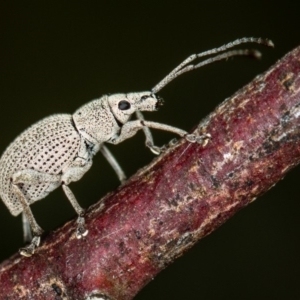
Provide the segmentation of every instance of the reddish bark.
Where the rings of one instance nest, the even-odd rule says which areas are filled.
[[[222,104],[198,126],[197,131],[211,134],[211,140],[204,146],[182,140],[134,176],[123,186],[88,209],[86,216],[86,221],[89,233],[85,239],[77,240],[74,235],[76,226],[75,221],[70,222],[42,240],[42,245],[31,258],[23,258],[18,253],[0,265],[0,299],[90,299],[132,299],[136,293],[158,273],[197,241],[217,228],[235,213],[266,191],[286,174],[300,159],[300,47],[287,55],[267,72],[255,79]]]

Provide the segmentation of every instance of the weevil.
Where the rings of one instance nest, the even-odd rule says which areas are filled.
[[[146,146],[156,154],[160,154],[161,148],[154,145],[150,128],[168,131],[183,137],[189,142],[196,142],[201,143],[209,137],[209,133],[202,136],[196,136],[176,127],[145,120],[141,111],[155,111],[164,102],[156,93],[177,77],[184,73],[216,61],[239,55],[251,55],[259,58],[260,52],[253,50],[226,50],[240,44],[250,42],[272,46],[272,41],[259,38],[242,38],[214,49],[190,56],[180,64],[157,84],[151,91],[105,95],[82,106],[73,115],[67,114],[58,114],[47,117],[28,128],[13,141],[5,151],[0,160],[0,196],[13,216],[18,216],[22,211],[24,236],[29,245],[20,249],[20,253],[25,256],[31,256],[39,245],[41,235],[43,231],[36,221],[30,208],[31,204],[46,197],[52,191],[60,186],[78,215],[76,237],[80,238],[88,234],[85,224],[84,212],[69,187],[70,183],[80,180],[92,165],[92,158],[100,150],[115,171],[121,182],[125,181],[125,175],[121,168],[104,143],[117,144],[135,135],[142,128],[146,138]],[[191,64],[194,60],[211,54],[219,54],[196,64]],[[136,120],[129,120],[134,113],[136,114]]]

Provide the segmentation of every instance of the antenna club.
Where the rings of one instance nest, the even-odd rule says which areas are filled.
[[[272,40],[263,38],[256,38],[253,37],[249,38],[243,38],[235,41],[230,44],[235,45],[237,45],[243,43],[255,43],[264,45],[269,47],[273,47],[274,49],[274,44]]]
[[[162,97],[158,96],[156,96],[158,101],[157,101],[156,105],[156,109],[158,109],[158,107],[162,106],[164,103],[164,99]]]
[[[272,40],[268,40],[267,38],[266,42],[267,40],[267,44],[266,45],[270,47],[274,48],[275,46]]]
[[[274,44],[272,40],[268,39],[265,39],[259,38],[257,42],[266,46],[274,48]]]
[[[249,50],[249,55],[253,56],[255,59],[261,59],[262,55],[262,53],[260,51],[256,50]]]

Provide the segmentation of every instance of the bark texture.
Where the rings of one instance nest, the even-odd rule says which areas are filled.
[[[267,72],[257,77],[250,83],[224,102],[212,113],[200,123],[196,130],[199,134],[208,133],[212,136],[205,146],[183,140],[168,149],[148,166],[141,170],[126,183],[115,192],[108,195],[87,210],[86,223],[89,233],[86,238],[79,240],[75,237],[76,221],[68,223],[42,240],[42,245],[31,258],[23,258],[18,253],[0,265],[0,299],[130,299],[159,272],[199,240],[216,229],[235,213],[272,187],[278,181],[293,167],[299,163],[300,155],[300,46],[288,54]]]

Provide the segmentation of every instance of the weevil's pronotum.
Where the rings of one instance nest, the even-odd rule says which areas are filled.
[[[16,216],[23,212],[23,220],[24,238],[30,244],[19,251],[23,256],[31,256],[40,243],[40,237],[43,231],[36,221],[30,209],[31,204],[46,197],[49,193],[61,185],[64,192],[78,215],[76,237],[80,238],[89,232],[85,227],[84,212],[69,187],[70,182],[78,181],[91,167],[93,156],[100,150],[115,171],[122,183],[125,179],[124,172],[104,144],[105,143],[117,144],[135,135],[138,130],[143,129],[146,137],[146,146],[156,154],[160,154],[160,148],[154,145],[151,133],[149,128],[159,129],[171,132],[183,137],[189,142],[201,142],[209,136],[196,136],[178,128],[163,124],[144,120],[141,111],[155,111],[162,104],[162,100],[156,94],[171,81],[182,74],[213,62],[234,56],[245,55],[260,56],[259,51],[243,50],[234,50],[223,52],[228,49],[243,43],[253,42],[269,46],[273,45],[271,41],[258,38],[243,38],[217,48],[189,56],[150,91],[109,95],[105,95],[84,105],[73,114],[58,114],[50,116],[38,122],[27,129],[13,141],[3,154],[0,161],[0,196],[12,215]],[[222,53],[196,64],[191,64],[195,59],[222,52]],[[135,112],[137,119],[130,122],[130,118]]]

